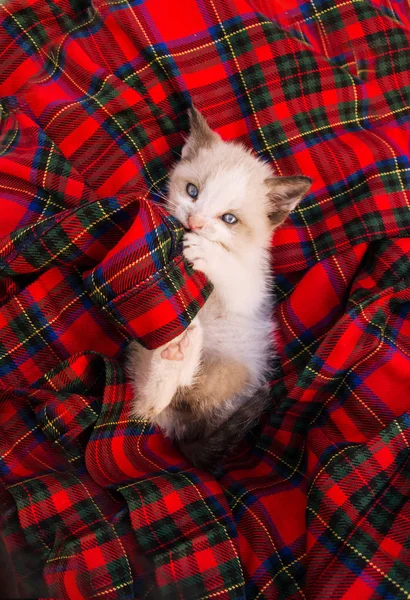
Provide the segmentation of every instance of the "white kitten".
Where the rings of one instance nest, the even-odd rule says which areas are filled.
[[[207,466],[234,444],[258,418],[268,402],[266,380],[273,353],[273,337],[270,250],[273,229],[280,225],[310,187],[310,179],[302,176],[275,177],[267,164],[259,160],[241,144],[223,141],[217,133],[212,131],[200,113],[194,107],[190,111],[190,135],[182,151],[182,158],[170,175],[167,208],[188,230],[184,238],[184,256],[194,269],[202,271],[214,285],[214,291],[187,331],[169,344],[150,352],[134,343],[128,367],[133,380],[135,392],[134,415],[146,418],[160,426],[166,434],[179,440],[182,451],[197,465]]]

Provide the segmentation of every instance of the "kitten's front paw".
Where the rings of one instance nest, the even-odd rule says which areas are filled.
[[[194,270],[202,271],[203,273],[207,274],[208,261],[207,260],[207,248],[209,254],[209,246],[211,242],[205,238],[193,232],[189,232],[185,234],[183,241],[183,254],[185,258],[192,266]]]

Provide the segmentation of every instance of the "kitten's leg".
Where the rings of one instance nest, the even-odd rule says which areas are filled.
[[[129,369],[132,373],[134,392],[134,403],[132,414],[135,416],[144,418],[150,421],[155,421],[155,417],[170,403],[178,387],[179,373],[182,363],[178,361],[169,361],[161,358],[161,348],[151,351],[142,347],[134,348]]]
[[[179,386],[182,387],[192,385],[199,368],[201,358],[202,342],[203,337],[202,328],[198,319],[196,318],[188,328],[184,336],[178,342],[172,342],[163,349],[161,353],[161,357],[168,360],[184,361],[184,367],[180,372]]]
[[[148,350],[138,345],[134,345],[129,361],[128,370],[132,378],[135,395],[134,400],[133,415],[155,422],[155,417],[161,413],[170,403],[179,386],[190,385],[199,367],[202,342],[202,330],[197,318],[194,324],[190,326],[188,330],[170,343],[155,350]],[[162,355],[170,346],[176,346],[183,349],[183,358],[169,359],[163,358]],[[170,350],[171,356],[181,351]]]
[[[196,317],[187,331],[188,341],[187,345],[183,348],[184,360],[184,369],[180,371],[179,386],[182,387],[189,386],[193,384],[200,366],[202,349],[203,335],[202,327],[198,319]]]
[[[212,471],[221,462],[232,457],[237,446],[245,436],[247,432],[255,426],[263,414],[271,405],[271,397],[268,386],[264,386],[257,390],[244,402],[230,412],[221,412],[219,423],[215,421],[215,431],[196,441],[183,440],[179,443],[182,452],[194,466]]]

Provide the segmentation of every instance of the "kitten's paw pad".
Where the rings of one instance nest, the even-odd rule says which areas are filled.
[[[175,344],[171,344],[164,349],[161,354],[161,358],[168,360],[182,361],[184,359],[184,355],[182,351],[181,344],[182,343],[179,343]]]
[[[190,343],[189,339],[190,333],[190,328],[189,328],[182,337],[177,343],[174,342],[169,344],[161,353],[161,358],[168,360],[181,361],[184,359],[184,351],[188,348]]]

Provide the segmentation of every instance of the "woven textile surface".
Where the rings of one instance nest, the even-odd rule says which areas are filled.
[[[17,572],[20,596],[52,598],[279,599],[398,599],[410,597],[410,197],[409,126],[410,84],[410,13],[407,2],[381,0],[95,0],[7,0],[0,5],[0,524],[5,547]],[[131,391],[124,372],[124,351],[133,337],[150,349],[165,343],[186,329],[213,289],[201,274],[193,272],[181,257],[182,227],[160,207],[170,167],[178,157],[188,129],[187,110],[192,101],[225,140],[240,139],[283,175],[302,173],[313,178],[312,190],[275,235],[273,243],[278,349],[270,410],[229,460],[210,473],[195,469],[157,429],[129,417]]]

